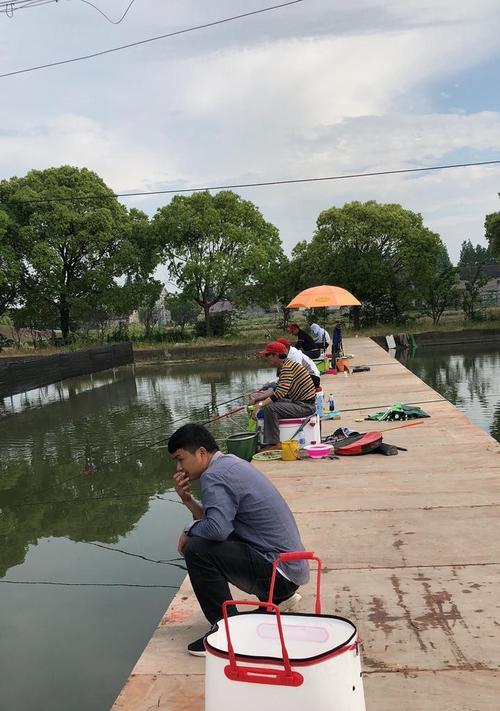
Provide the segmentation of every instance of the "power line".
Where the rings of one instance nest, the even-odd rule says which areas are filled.
[[[119,20],[114,21],[107,15],[98,7],[88,0],[79,0],[82,2],[92,7],[103,16],[106,20],[112,24],[117,25],[121,23],[129,11],[135,0],[131,0],[129,4]]]
[[[250,188],[332,181],[391,175],[416,173],[479,166],[496,165],[500,164],[500,159],[472,162],[468,163],[450,164],[413,168],[377,171],[305,178],[272,180],[248,183],[223,184],[200,187],[175,188],[162,190],[133,192],[111,193],[105,195],[90,194],[70,197],[36,198],[28,200],[4,201],[3,204],[11,204],[50,203],[95,200],[104,200],[112,198],[129,198],[155,195],[189,193],[218,190]]]
[[[7,17],[11,18],[14,16],[14,12],[23,9],[45,5],[51,3],[57,2],[60,0],[10,0],[7,2],[0,2],[0,13],[4,13]]]
[[[77,57],[66,59],[0,74],[0,78],[2,78],[35,71],[51,67],[82,61],[138,46],[184,34],[220,25],[229,22],[271,11],[303,2],[305,0],[289,0],[288,2],[266,7],[261,9],[237,15],[175,31],[169,33],[101,51],[88,54]]]

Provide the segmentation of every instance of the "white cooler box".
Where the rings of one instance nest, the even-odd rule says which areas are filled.
[[[294,437],[292,437],[299,427],[308,418],[303,418],[285,419],[279,420],[280,442],[286,441],[292,439],[298,441],[303,433],[306,445],[313,444],[321,444],[320,418],[315,413],[300,432]],[[259,444],[263,444],[263,440],[264,422],[263,418],[257,418],[257,436]]]
[[[275,711],[279,709],[290,711],[365,711],[365,707],[357,628],[351,621],[337,616],[321,614],[319,591],[320,560],[310,552],[281,554],[275,564],[268,602],[256,603],[274,614],[250,613],[228,616],[227,606],[232,604],[255,606],[256,602],[234,601],[223,603],[224,617],[205,638],[206,658],[205,681],[205,711]],[[280,613],[279,608],[271,603],[274,586],[276,566],[279,561],[306,557],[318,561],[318,578],[315,614]]]

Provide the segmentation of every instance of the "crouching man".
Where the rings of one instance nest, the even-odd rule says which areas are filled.
[[[194,520],[186,526],[179,539],[178,550],[185,559],[188,572],[195,595],[208,622],[212,625],[222,617],[221,603],[231,598],[229,583],[263,601],[267,601],[273,564],[279,553],[304,550],[295,520],[285,500],[268,479],[251,464],[235,456],[220,452],[212,435],[205,427],[195,424],[186,424],[177,430],[169,440],[168,451],[176,461],[175,488],[183,503],[192,514]],[[273,600],[283,610],[291,609],[300,599],[296,589],[308,581],[309,571],[307,561],[290,561],[279,565]],[[189,653],[199,656],[205,655],[202,637],[188,645]],[[201,504],[191,496],[191,481],[200,479]],[[235,608],[229,608],[229,613],[236,614]]]

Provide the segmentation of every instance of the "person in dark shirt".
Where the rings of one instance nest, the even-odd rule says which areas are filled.
[[[320,350],[314,340],[313,337],[300,328],[297,323],[290,323],[287,330],[294,335],[297,339],[295,347],[303,352],[312,359],[320,357]]]
[[[287,503],[271,482],[251,464],[233,455],[220,452],[211,433],[201,425],[190,423],[178,429],[169,439],[168,450],[177,463],[174,481],[175,490],[193,518],[180,536],[178,550],[185,560],[192,587],[204,614],[212,625],[222,618],[221,606],[223,602],[231,599],[229,582],[248,593],[256,595],[261,601],[267,601],[274,562],[282,552],[304,551],[304,547],[294,518]],[[309,571],[307,563],[303,560],[282,562],[278,567],[273,601],[283,611],[293,608],[300,599],[297,588],[308,581]],[[188,652],[198,657],[205,654],[203,637],[188,645]],[[191,482],[195,480],[200,480],[201,502],[196,501],[191,494]],[[236,614],[236,608],[230,607],[227,614]]]

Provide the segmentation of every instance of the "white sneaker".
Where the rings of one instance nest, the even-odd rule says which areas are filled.
[[[299,593],[295,592],[290,597],[278,604],[278,609],[279,607],[280,612],[286,612],[291,610],[295,608],[298,604],[301,601],[302,597]]]

